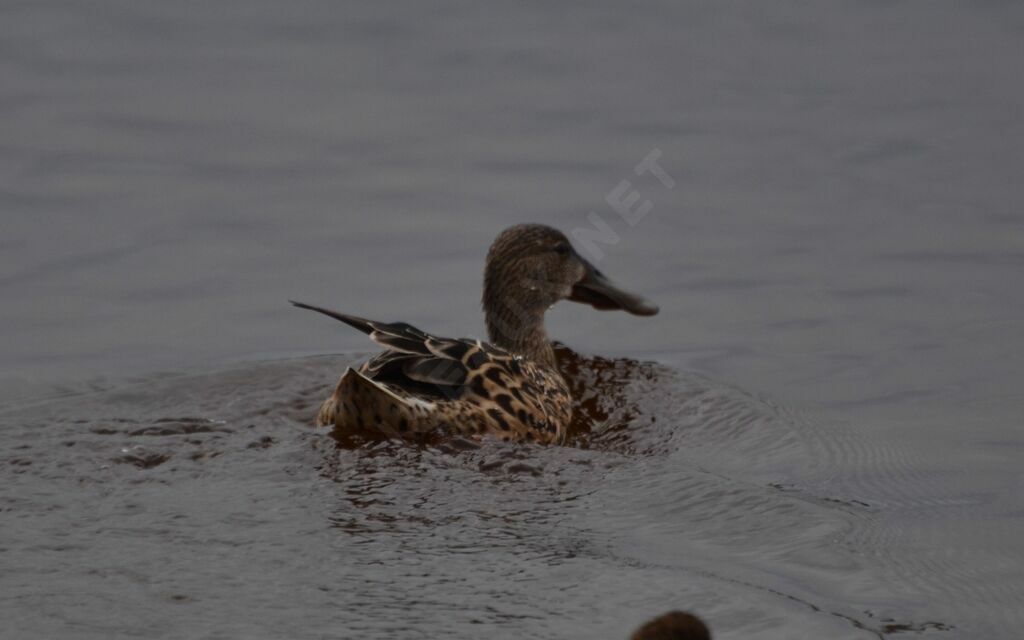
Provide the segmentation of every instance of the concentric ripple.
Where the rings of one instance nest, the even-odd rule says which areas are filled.
[[[1012,547],[994,527],[990,548],[956,546],[958,533],[938,534],[944,523],[991,516],[980,507],[937,492],[922,458],[845,426],[816,421],[742,389],[653,363],[582,357],[562,347],[558,354],[579,399],[571,446],[551,447],[453,440],[422,444],[385,441],[346,447],[310,426],[314,410],[350,358],[330,357],[263,363],[211,374],[165,377],[24,406],[1,415],[3,436],[0,559],[6,625],[22,637],[199,637],[478,637],[482,628],[495,637],[542,638],[625,637],[644,617],[680,606],[700,612],[722,637],[792,638],[797,637],[869,638],[901,633],[950,634],[985,631],[1013,622],[1020,580],[1010,567]]]

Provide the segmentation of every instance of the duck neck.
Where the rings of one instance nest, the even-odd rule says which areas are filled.
[[[554,351],[544,328],[544,307],[532,309],[515,305],[514,301],[503,301],[502,304],[489,305],[485,306],[485,320],[490,341],[495,345],[542,365],[557,370]]]

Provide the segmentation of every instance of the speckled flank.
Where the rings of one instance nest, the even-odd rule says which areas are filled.
[[[348,369],[341,378],[334,392],[321,406],[316,422],[318,426],[334,426],[345,432],[373,430],[390,437],[403,437],[440,430],[470,437],[489,434],[506,441],[560,442],[571,416],[571,399],[568,387],[561,376],[494,347],[484,350],[481,345],[460,341],[458,346],[443,352],[462,356],[459,362],[467,366],[466,383],[449,388],[435,400],[429,401],[414,397],[399,386],[373,380],[370,376],[381,371],[379,360],[396,361],[394,352],[386,352],[368,361],[357,371]],[[475,370],[468,370],[469,362],[477,365]]]

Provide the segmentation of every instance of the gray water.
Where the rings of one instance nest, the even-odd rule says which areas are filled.
[[[624,637],[645,618],[675,607],[704,615],[720,638],[869,638],[903,634],[947,638],[1016,638],[1024,621],[1024,286],[1024,82],[1024,8],[992,2],[700,3],[535,3],[502,7],[471,4],[7,2],[0,5],[0,564],[0,637],[20,638]],[[385,320],[404,320],[437,334],[481,336],[480,279],[486,246],[502,228],[528,220],[572,230],[603,228],[599,267],[660,303],[662,314],[646,320],[562,303],[548,315],[549,332],[581,355],[572,380],[602,396],[591,431],[569,447],[380,444],[347,450],[311,428],[312,414],[343,368],[373,349],[364,336],[286,306],[291,297]],[[652,208],[633,225],[606,202],[624,179]],[[633,169],[653,152],[670,180]]]

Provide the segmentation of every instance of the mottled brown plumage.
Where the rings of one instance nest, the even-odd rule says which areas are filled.
[[[322,404],[316,420],[318,426],[333,425],[342,432],[374,431],[389,437],[404,437],[436,432],[474,436],[489,434],[508,441],[562,442],[572,414],[572,402],[568,386],[557,369],[553,351],[544,329],[544,312],[562,298],[587,303],[599,309],[623,309],[638,315],[654,315],[658,308],[642,298],[619,289],[572,248],[563,233],[542,225],[519,225],[503,231],[489,249],[485,271],[483,303],[490,344],[475,340],[442,338],[427,334],[405,323],[380,323],[293,301],[294,305],[328,315],[366,333],[385,350],[356,369],[347,369],[332,395]]]

